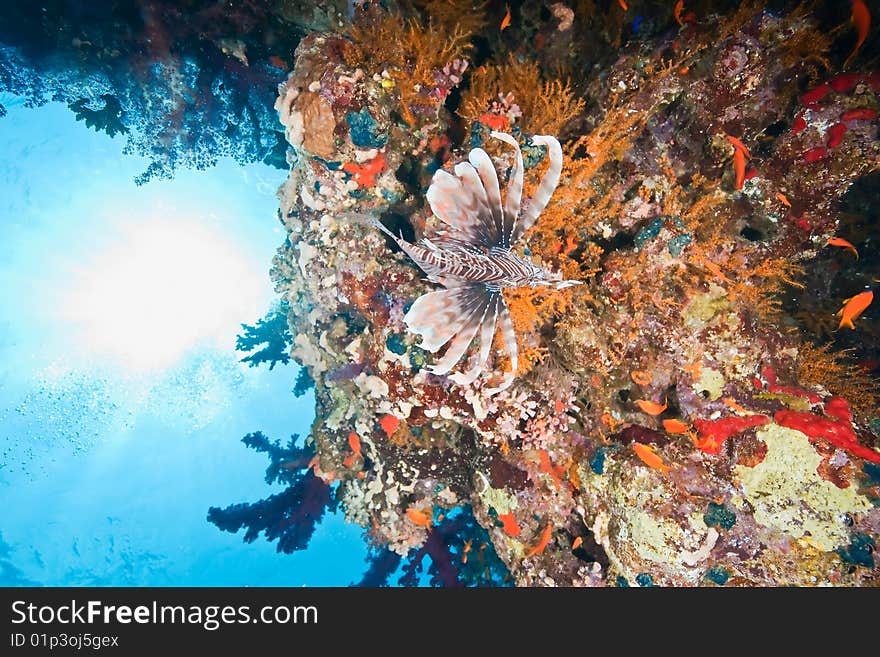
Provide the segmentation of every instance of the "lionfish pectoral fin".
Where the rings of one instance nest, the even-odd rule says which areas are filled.
[[[501,294],[496,292],[491,295],[485,310],[480,328],[480,349],[476,363],[469,371],[462,373],[453,373],[449,378],[459,385],[468,385],[474,382],[484,370],[487,363],[494,337],[496,323],[501,301]]]
[[[476,245],[490,246],[495,245],[500,237],[500,200],[497,175],[487,155],[483,152],[491,171],[491,176],[479,155],[476,160],[480,165],[463,162],[455,166],[455,176],[442,169],[435,172],[427,192],[426,197],[435,216],[452,229],[454,238]],[[493,195],[499,198],[497,213],[494,208]]]
[[[535,193],[525,208],[519,221],[514,228],[511,243],[515,243],[535,222],[548,203],[559,182],[563,163],[563,155],[561,145],[555,137],[548,135],[536,135],[531,138],[532,144],[546,146],[548,150],[549,165]]]
[[[430,369],[433,374],[440,375],[447,374],[461,359],[476,336],[485,319],[492,295],[481,286],[473,286],[472,291],[473,297],[465,309],[468,314],[463,326],[457,333],[444,354]]]
[[[493,131],[489,134],[494,138],[513,146],[515,150],[515,161],[514,170],[510,176],[504,202],[503,215],[503,225],[500,245],[508,249],[511,245],[517,218],[520,211],[524,174],[524,167],[522,154],[518,140],[506,133]]]
[[[518,355],[516,337],[509,311],[503,298],[499,293],[498,297],[499,301],[498,323],[504,347],[510,358],[511,363],[511,368],[509,372],[505,373],[504,378],[498,387],[483,390],[485,394],[491,396],[508,388],[513,382],[516,376],[518,365]]]
[[[435,290],[420,296],[413,304],[404,317],[408,329],[422,338],[420,348],[433,353],[437,351],[454,337],[465,325],[479,299],[475,291],[469,286]]]

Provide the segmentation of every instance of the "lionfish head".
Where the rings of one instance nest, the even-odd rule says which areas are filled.
[[[563,280],[561,271],[552,271],[530,263],[530,266],[534,268],[530,273],[529,285],[534,288],[539,286],[550,287],[559,290],[577,285],[582,284],[582,281],[576,280]]]

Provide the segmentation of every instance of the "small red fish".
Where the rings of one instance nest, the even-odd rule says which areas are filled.
[[[802,104],[808,107],[814,106],[816,104],[827,94],[831,87],[826,83],[823,83],[801,95],[801,100]]]
[[[851,91],[863,76],[863,74],[857,73],[843,73],[832,78],[829,82],[829,84],[834,91],[840,93],[847,93]]]
[[[735,190],[741,190],[746,177],[746,160],[751,157],[749,150],[739,139],[730,135],[726,135],[727,140],[734,146],[734,156],[733,160],[736,179],[735,186]]]
[[[868,120],[873,120],[877,118],[878,114],[875,110],[867,108],[859,108],[846,111],[841,115],[840,120],[843,121]]]
[[[500,25],[500,31],[502,31],[510,25],[511,21],[511,14],[510,9],[508,4],[506,13]]]
[[[654,416],[659,415],[667,408],[667,404],[666,400],[661,404],[653,401],[645,400],[636,400],[636,403],[644,413]]]
[[[826,243],[829,245],[845,248],[852,251],[857,259],[859,259],[859,254],[855,246],[851,243],[843,238],[836,237],[831,239]]]
[[[742,150],[736,149],[734,152],[734,160],[733,158],[735,174],[735,190],[742,190],[745,178],[746,159]]]
[[[793,134],[797,134],[806,128],[807,126],[806,122],[802,115],[799,115],[794,119],[791,130]]]
[[[843,123],[838,123],[831,126],[826,132],[827,138],[827,142],[826,144],[827,148],[834,148],[840,145],[847,130],[847,126]]]
[[[639,443],[633,443],[632,447],[638,457],[648,466],[659,470],[665,474],[667,474],[669,467],[663,461],[654,451],[650,445]]]
[[[396,417],[390,414],[386,414],[380,419],[379,424],[389,438],[394,433],[401,423],[401,421]]]
[[[804,153],[804,160],[811,163],[819,161],[827,158],[830,155],[825,147],[815,147],[810,149]]]
[[[869,11],[863,0],[853,0],[852,4],[851,21],[855,26],[857,30],[857,41],[852,51],[845,62],[843,67],[846,67],[853,58],[857,55],[860,48],[864,42],[870,30],[871,16]]]
[[[855,329],[853,322],[871,303],[873,299],[873,291],[868,290],[860,293],[849,299],[845,300],[844,305],[837,314],[841,319],[838,329],[847,326],[851,329]]]
[[[675,19],[680,26],[684,26],[684,22],[681,15],[683,10],[683,0],[677,0],[674,6],[673,14]]]

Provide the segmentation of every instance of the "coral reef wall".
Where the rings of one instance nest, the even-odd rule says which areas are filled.
[[[559,3],[515,5],[509,25],[502,24],[504,5],[448,1],[359,10],[351,23],[339,31],[308,34],[299,45],[276,105],[289,145],[290,177],[279,193],[287,241],[274,260],[273,278],[288,307],[293,356],[314,379],[317,415],[310,439],[313,473],[337,487],[346,517],[363,527],[388,567],[429,547],[457,509],[466,508],[485,532],[484,553],[496,553],[516,585],[876,585],[880,571],[872,553],[880,532],[880,462],[875,362],[863,365],[877,346],[871,307],[850,327],[837,328],[843,298],[855,296],[877,279],[876,220],[856,231],[842,219],[848,190],[880,165],[877,133],[880,74],[862,69],[847,9],[782,3],[770,10],[756,3],[678,3],[661,14],[646,3]],[[368,218],[411,240],[427,235],[437,223],[423,199],[432,174],[482,145],[495,160],[503,185],[514,162],[488,135],[491,130],[511,131],[524,149],[527,197],[544,171],[545,151],[529,138],[550,132],[564,141],[563,177],[549,205],[518,247],[522,256],[585,283],[569,289],[525,288],[505,291],[523,361],[513,386],[493,396],[486,393],[509,364],[493,349],[492,370],[467,385],[428,372],[435,355],[424,351],[402,320],[412,301],[435,286]],[[816,267],[848,273],[846,294],[817,290]],[[848,356],[828,337],[859,334],[865,343]],[[824,332],[801,309],[821,306],[833,325]],[[468,542],[451,550],[459,567],[480,550]],[[833,241],[849,236],[861,254],[860,262]],[[593,42],[607,47],[587,52],[576,44]]]

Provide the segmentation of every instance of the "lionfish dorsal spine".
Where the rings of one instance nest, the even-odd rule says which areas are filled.
[[[514,160],[514,169],[509,178],[503,209],[503,222],[500,246],[508,249],[512,246],[515,227],[520,210],[524,175],[524,168],[522,154],[518,141],[509,134],[493,131],[491,136],[514,147],[515,151]]]
[[[511,243],[515,243],[535,222],[537,218],[546,207],[560,180],[563,163],[563,155],[560,143],[555,137],[547,135],[536,135],[531,138],[531,142],[536,145],[547,146],[549,165],[534,195],[525,207],[512,235]]]

